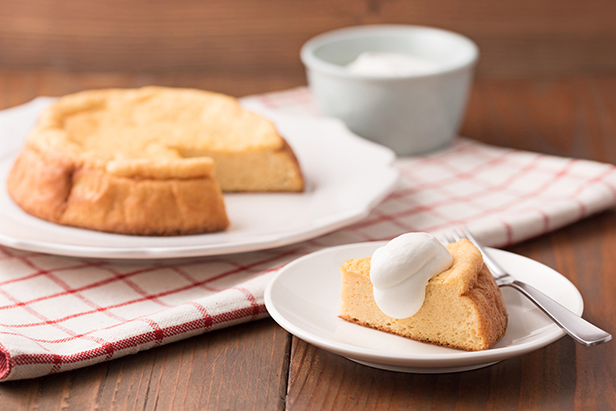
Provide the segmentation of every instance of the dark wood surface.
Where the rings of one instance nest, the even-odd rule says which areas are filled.
[[[616,2],[608,0],[527,0],[505,1],[470,0],[323,0],[301,1],[267,0],[108,0],[86,1],[64,0],[0,0],[0,65],[43,67],[83,70],[130,70],[156,72],[181,71],[198,71],[212,73],[292,73],[300,70],[299,47],[313,35],[337,28],[363,24],[415,24],[446,28],[467,35],[478,43],[482,53],[479,74],[525,76],[536,75],[603,73],[616,71]]]
[[[78,370],[41,378],[0,384],[0,410],[79,410],[96,409],[137,410],[202,409],[271,410],[358,409],[519,410],[616,410],[616,341],[590,348],[582,347],[566,337],[540,350],[475,371],[437,375],[404,374],[368,368],[314,347],[288,334],[269,318],[213,332],[127,357]],[[462,134],[488,143],[551,154],[616,163],[616,75],[540,79],[480,79],[474,86]],[[585,300],[584,317],[613,333],[616,327],[616,212],[607,211],[550,234],[513,246],[509,250],[539,261],[559,271],[577,285]],[[23,103],[38,95],[59,95],[88,88],[153,84],[202,87],[239,96],[302,85],[304,80],[301,72],[239,76],[232,74],[141,74],[83,73],[47,70],[27,71],[0,69],[0,109]]]

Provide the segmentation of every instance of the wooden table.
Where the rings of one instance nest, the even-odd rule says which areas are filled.
[[[529,410],[603,410],[616,409],[616,341],[590,348],[582,347],[567,337],[535,352],[475,371],[437,375],[404,374],[368,368],[314,347],[288,334],[270,318],[217,331],[88,368],[41,378],[0,384],[0,408],[54,410],[123,409],[219,409],[256,410],[348,409]],[[558,155],[616,163],[616,76],[588,77],[554,79],[479,79],[474,87],[463,130],[464,135],[492,144]],[[616,333],[616,212],[607,211],[552,233],[509,248],[513,252],[535,259],[561,272],[577,286],[585,299],[584,317],[611,332]],[[239,96],[302,85],[304,81],[302,73],[262,78],[200,74],[160,75],[71,73],[47,71],[23,72],[0,70],[0,109],[25,102],[38,95],[59,95],[87,88],[152,84],[201,87]]]

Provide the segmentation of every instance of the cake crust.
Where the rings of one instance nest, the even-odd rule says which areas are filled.
[[[278,133],[270,121],[241,107],[235,98],[200,90],[145,87],[140,89],[91,90],[62,97],[45,110],[28,136],[25,146],[17,158],[8,176],[7,189],[13,201],[29,214],[59,224],[115,233],[139,235],[183,235],[223,230],[229,226],[221,191],[303,191],[304,184],[298,161],[289,145]]]
[[[502,295],[491,274],[483,262],[480,252],[466,239],[447,246],[453,258],[452,267],[431,279],[426,288],[426,299],[423,306],[414,316],[403,319],[397,319],[387,316],[379,309],[374,300],[369,274],[370,270],[370,257],[349,260],[341,267],[342,277],[342,301],[340,318],[356,324],[427,343],[469,351],[484,350],[493,346],[505,333],[507,325],[507,313]]]
[[[13,200],[27,213],[54,223],[102,231],[135,235],[182,235],[223,230],[229,225],[220,188],[213,178],[136,179],[117,176],[100,170],[84,167],[62,157],[46,158],[30,147],[26,147],[19,155],[7,181],[7,188]]]

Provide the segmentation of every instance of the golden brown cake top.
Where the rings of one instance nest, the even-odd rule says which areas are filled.
[[[431,281],[446,284],[455,285],[461,294],[465,294],[467,290],[473,287],[477,281],[477,276],[483,265],[483,259],[480,251],[467,239],[462,239],[457,242],[446,245],[453,258],[453,263],[451,268],[432,278]]]
[[[283,141],[270,121],[241,107],[236,99],[216,93],[198,90],[157,87],[145,87],[138,89],[114,89],[86,91],[62,97],[45,110],[28,138],[28,144],[44,154],[53,155],[60,153],[83,162],[92,167],[105,169],[109,172],[121,176],[136,176],[154,178],[187,178],[212,175],[214,162],[207,156],[209,152],[229,153],[265,149],[278,149],[283,146]]]

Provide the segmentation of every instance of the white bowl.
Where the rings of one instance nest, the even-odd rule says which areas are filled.
[[[448,145],[458,131],[466,104],[475,64],[479,54],[477,46],[466,37],[449,31],[427,27],[404,25],[369,25],[336,30],[319,35],[309,40],[301,49],[301,59],[306,67],[308,82],[316,103],[323,114],[339,118],[356,134],[390,147],[400,156],[424,153]],[[419,74],[394,77],[353,74],[345,67],[363,52],[379,52],[408,54],[430,61],[436,68],[428,74]]]

